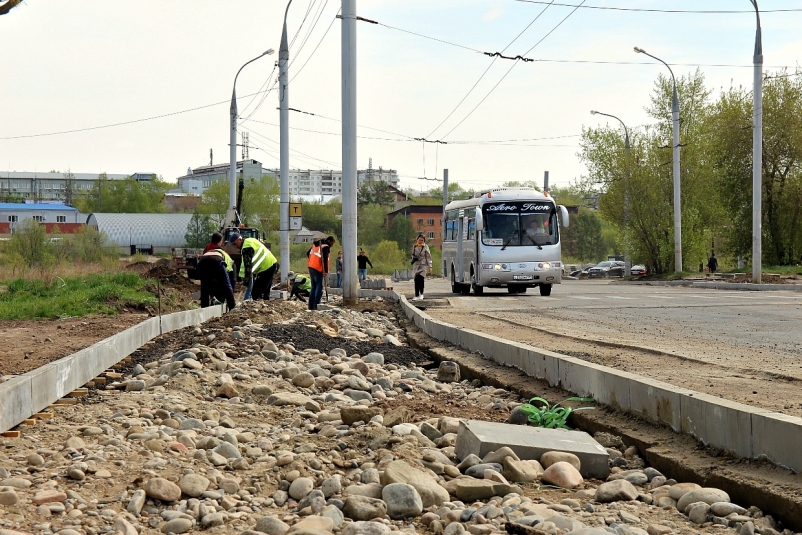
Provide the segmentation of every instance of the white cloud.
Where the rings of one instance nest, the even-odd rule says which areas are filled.
[[[488,21],[490,21],[495,20],[499,18],[504,14],[503,10],[499,8],[500,9],[494,9],[488,12],[483,16],[483,20]]]

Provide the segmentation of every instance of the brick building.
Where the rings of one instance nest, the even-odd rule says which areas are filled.
[[[410,219],[414,228],[417,233],[422,232],[426,237],[428,246],[440,249],[442,246],[442,229],[443,205],[411,205],[399,209],[389,213],[387,217],[387,224],[391,227],[393,220],[397,217],[406,217]]]

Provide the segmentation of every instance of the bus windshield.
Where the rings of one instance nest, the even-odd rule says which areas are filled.
[[[499,202],[501,203],[485,204],[482,209],[484,217],[484,229],[482,233],[482,243],[486,245],[507,246],[535,246],[552,245],[558,243],[559,239],[557,228],[556,210],[553,204],[541,202]]]

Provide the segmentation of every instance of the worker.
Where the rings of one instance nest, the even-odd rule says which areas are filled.
[[[242,259],[239,275],[248,286],[243,300],[255,299],[269,300],[272,281],[279,264],[270,250],[261,242],[254,238],[243,238],[239,233],[235,233],[230,237],[229,242],[241,251]]]
[[[236,274],[234,270],[234,263],[232,258],[225,251],[222,247],[223,235],[219,232],[214,232],[211,237],[210,243],[205,246],[202,254],[204,254],[211,250],[217,250],[222,253],[225,262],[226,270],[230,280],[232,289],[236,290]]]
[[[293,296],[302,302],[306,302],[303,296],[310,297],[311,289],[311,281],[310,277],[299,274],[293,272],[289,272],[288,276],[291,286],[290,301]]]
[[[313,245],[307,254],[308,260],[307,264],[311,281],[311,289],[309,297],[308,306],[309,310],[317,310],[317,306],[322,297],[324,271],[323,254],[321,248],[321,240],[313,240]]]
[[[367,278],[367,265],[369,264],[372,269],[373,266],[370,260],[365,253],[363,249],[360,248],[357,259],[358,267],[358,279],[360,283]]]
[[[213,305],[215,299],[226,302],[229,310],[236,306],[233,289],[226,268],[224,254],[221,249],[212,249],[201,256],[197,267],[201,284],[201,307],[208,307]]]

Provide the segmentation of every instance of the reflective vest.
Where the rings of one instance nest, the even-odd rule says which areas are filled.
[[[224,261],[228,255],[224,254],[226,253],[220,249],[213,249],[203,254],[201,258],[208,257],[212,257],[220,261]]]
[[[222,253],[225,263],[227,272],[233,272],[234,270],[234,263],[232,258],[223,250],[222,249],[218,249],[218,251]]]
[[[311,278],[301,275],[296,275],[295,282],[294,284],[298,284],[298,288],[303,291],[311,292]]]
[[[260,273],[267,270],[275,264],[277,260],[270,250],[258,240],[254,238],[245,238],[243,241],[242,250],[249,248],[253,249],[254,253],[252,259],[252,273],[254,277]],[[243,261],[241,264],[239,275],[241,278],[245,276],[245,266]]]
[[[308,267],[316,270],[322,273],[324,271],[323,266],[322,255],[320,246],[313,246],[310,251],[308,259]]]

